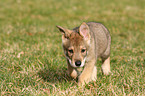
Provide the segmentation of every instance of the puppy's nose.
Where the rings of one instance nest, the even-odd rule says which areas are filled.
[[[75,65],[79,67],[81,64],[81,60],[80,62],[79,60],[75,62]]]

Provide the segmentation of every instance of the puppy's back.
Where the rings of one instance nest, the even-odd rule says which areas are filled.
[[[110,46],[111,41],[111,37],[109,32],[105,26],[103,24],[94,22],[88,22],[87,25],[89,26],[90,30],[91,37],[94,39],[95,43],[95,49],[97,52],[96,53],[96,57],[99,57],[104,53],[108,46],[108,43]]]

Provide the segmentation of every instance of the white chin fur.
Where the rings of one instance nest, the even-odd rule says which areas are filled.
[[[77,67],[74,63],[73,65],[71,59],[69,59],[66,55],[66,57],[69,61],[70,65],[75,68],[78,67],[78,65]],[[83,67],[85,64],[86,56],[82,62],[81,66],[79,66],[79,67]]]

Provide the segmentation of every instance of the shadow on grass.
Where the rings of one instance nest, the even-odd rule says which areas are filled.
[[[51,68],[47,69],[43,69],[38,72],[39,77],[43,79],[43,80],[48,82],[55,83],[67,82],[72,80],[67,74],[67,70],[63,68],[61,69],[54,67],[57,69]]]

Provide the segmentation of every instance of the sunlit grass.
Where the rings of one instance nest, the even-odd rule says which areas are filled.
[[[80,0],[73,0],[69,1],[63,0],[1,0],[0,3],[0,70],[0,95],[42,95],[68,95],[66,96],[75,95],[120,95],[118,96],[127,95],[134,96],[138,95],[141,96],[145,95],[145,42],[145,31],[144,33],[145,27],[145,11],[144,7],[145,1],[141,0],[136,1],[126,0],[119,1],[113,0],[112,1],[106,0],[101,1],[97,0],[88,1]],[[61,33],[56,29],[55,25],[60,25],[71,29],[75,27],[80,25],[84,21],[94,21],[103,23],[109,30],[111,34],[112,38],[111,53],[111,70],[114,75],[106,76],[102,75],[100,67],[101,67],[101,62],[102,61],[98,60],[97,67],[98,71],[97,74],[97,78],[96,82],[91,82],[83,88],[79,88],[76,81],[71,79],[67,74],[67,66],[65,58],[63,54],[61,43]]]

